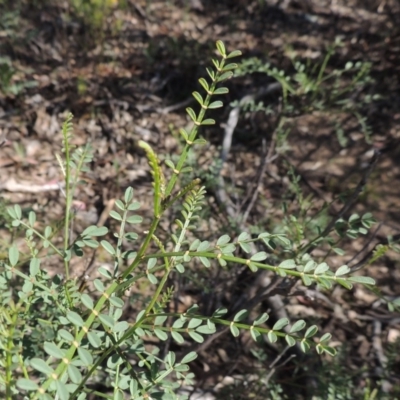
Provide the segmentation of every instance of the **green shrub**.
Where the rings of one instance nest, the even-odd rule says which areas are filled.
[[[285,220],[282,232],[239,233],[234,239],[224,233],[213,242],[203,239],[196,229],[206,190],[198,178],[178,189],[180,178],[191,172],[186,163],[189,152],[193,147],[207,143],[197,135],[200,127],[215,124],[214,120],[206,118],[207,110],[220,108],[223,104],[216,96],[227,94],[228,88],[218,85],[231,78],[237,66],[229,60],[240,55],[238,50],[227,55],[223,42],[217,41],[218,59],[212,59],[214,68],[207,68],[209,79],[198,80],[207,94],[192,93],[200,106],[198,114],[190,107],[187,112],[193,123],[191,130],[180,129],[184,145],[178,161],[166,160],[169,174],[165,174],[153,149],[145,142],[138,143],[146,154],[152,171],[154,190],[152,220],[141,237],[133,228],[144,221],[139,214],[141,205],[135,200],[133,188],[128,187],[109,215],[120,227],[110,238],[107,227],[88,226],[75,238],[71,237],[72,205],[75,190],[92,159],[92,151],[89,145],[73,149],[71,145],[72,115],[63,124],[63,157],[57,157],[65,178],[65,212],[62,233],[48,225],[41,231],[32,210],[26,216],[18,205],[8,208],[13,227],[24,228],[27,253],[13,243],[8,251],[8,259],[1,262],[0,289],[0,372],[0,387],[4,398],[61,399],[85,399],[90,393],[100,398],[124,399],[125,394],[135,399],[180,398],[176,390],[182,385],[191,385],[194,377],[188,366],[198,355],[192,351],[179,358],[171,350],[164,356],[159,355],[162,343],[170,338],[179,345],[189,340],[202,344],[207,335],[215,334],[217,326],[228,327],[235,338],[242,331],[249,331],[254,341],[284,342],[289,346],[298,346],[305,353],[314,351],[334,356],[337,350],[330,345],[331,333],[326,333],[319,337],[317,325],[308,326],[304,320],[290,321],[283,317],[270,325],[267,312],[252,318],[247,310],[238,311],[231,319],[226,319],[227,309],[219,308],[210,315],[202,315],[196,305],[181,313],[166,310],[175,289],[167,286],[170,274],[187,274],[195,260],[207,269],[215,266],[244,265],[252,271],[265,270],[293,281],[301,280],[306,287],[315,284],[329,291],[336,283],[350,290],[354,283],[374,285],[373,278],[351,274],[348,266],[344,265],[334,271],[325,260],[316,259],[310,254],[312,249],[328,244],[336,250],[341,237],[354,238],[366,233],[374,222],[370,214],[350,216],[328,224],[322,220],[321,225],[309,231],[303,229],[295,217]],[[89,290],[70,277],[70,264],[74,258],[83,256],[86,249],[94,249],[100,246],[114,259],[112,269],[98,268],[100,276]],[[131,286],[144,280],[152,289],[151,297],[143,297],[143,305],[132,320],[123,313],[124,307],[130,300],[126,293]],[[170,208],[179,206],[181,214],[169,239],[160,240],[159,224]],[[44,257],[57,256],[64,265],[64,274],[51,277],[41,265]],[[267,262],[271,253],[275,254],[276,264]],[[100,383],[107,389],[108,395],[96,388]],[[145,344],[144,338],[153,338],[151,347]],[[259,245],[261,250],[253,252],[254,245]],[[60,232],[63,243],[57,240]],[[309,238],[310,232],[319,233]]]

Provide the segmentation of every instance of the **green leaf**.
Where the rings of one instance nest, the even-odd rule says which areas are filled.
[[[16,246],[14,245],[9,248],[9,260],[12,267],[13,267],[18,263],[19,257],[19,252]]]
[[[46,226],[45,230],[44,235],[46,238],[49,238],[52,233],[52,228],[50,226]]]
[[[125,303],[124,302],[121,298],[115,296],[111,296],[109,299],[110,304],[117,308],[121,308],[123,307]]]
[[[30,226],[33,227],[36,221],[36,216],[35,212],[31,211],[29,212],[29,216],[28,218]]]
[[[244,309],[240,311],[234,316],[234,321],[237,322],[242,321],[247,318],[248,314],[248,311]]]
[[[59,380],[56,380],[55,382],[57,390],[57,395],[60,400],[69,400],[70,396],[69,397],[69,393],[65,384]]]
[[[67,367],[69,377],[73,383],[78,384],[82,381],[82,376],[78,368],[72,364],[68,364],[68,369]]]
[[[16,218],[21,219],[22,217],[22,213],[21,208],[17,203],[14,207],[14,211],[16,216]]]
[[[251,236],[246,232],[242,232],[239,236],[237,240],[239,242],[250,240],[251,240]]]
[[[115,205],[122,211],[126,210],[125,209],[125,206],[123,202],[121,200],[117,199],[115,202]]]
[[[254,263],[250,262],[248,265],[249,269],[253,272],[255,272],[253,273],[257,272],[258,268]]]
[[[322,277],[318,277],[318,281],[319,285],[320,285],[325,289],[330,290],[332,287],[332,281]]]
[[[216,328],[215,325],[211,326],[204,325],[197,328],[196,327],[196,332],[197,332],[201,334],[212,334],[216,332]]]
[[[181,364],[185,364],[189,363],[193,361],[197,358],[197,353],[193,351],[184,356],[182,360],[181,359]]]
[[[310,346],[307,341],[302,340],[300,343],[301,350],[305,353],[307,353],[308,350],[309,352]]]
[[[367,285],[375,285],[376,283],[374,279],[370,277],[362,276],[352,276],[348,278],[348,282],[349,281],[356,283],[359,283]]]
[[[270,343],[275,343],[277,340],[277,336],[273,331],[269,331],[267,337],[268,335],[268,341],[269,339]]]
[[[154,325],[161,325],[169,318],[165,315],[159,315],[154,321]]]
[[[84,326],[84,322],[80,315],[73,311],[68,311],[66,315],[67,319],[74,325],[80,327]]]
[[[346,252],[342,249],[338,248],[332,248],[332,249],[336,254],[340,255],[344,255],[345,253]]]
[[[203,321],[201,320],[202,319],[192,318],[189,323],[188,326],[189,329],[193,329],[197,327],[202,324]]]
[[[226,57],[226,51],[224,43],[220,40],[219,39],[216,43],[216,46],[221,56]]]
[[[105,240],[101,240],[101,246],[109,253],[114,256],[116,253],[114,247],[113,248],[112,244]]]
[[[229,235],[225,234],[226,235],[221,236],[218,240],[216,244],[218,246],[223,246],[230,242],[231,239],[230,239]]]
[[[14,208],[10,207],[8,208],[7,209],[7,213],[12,217],[10,218],[16,219],[17,217],[16,213],[15,212]]]
[[[122,218],[120,214],[114,210],[111,210],[109,216],[110,214],[110,217],[116,220],[121,221],[122,221]]]
[[[289,324],[289,320],[286,318],[281,318],[275,323],[272,329],[273,330],[280,330],[282,329]]]
[[[221,108],[223,105],[222,101],[215,101],[211,103],[208,106],[209,109],[214,109]]]
[[[145,310],[143,310],[139,312],[136,318],[136,323],[137,323],[143,318],[145,314]]]
[[[178,272],[182,274],[183,273],[185,272],[185,269],[183,265],[181,264],[176,264],[176,266],[175,267]]]
[[[52,342],[44,342],[44,351],[49,355],[57,359],[62,359],[65,355],[65,351],[61,349],[55,344]]]
[[[154,331],[154,333],[160,340],[165,341],[169,338],[168,337],[167,333],[162,330],[158,328],[155,328]]]
[[[108,279],[112,279],[113,277],[110,271],[104,267],[99,267],[97,271],[103,276]]]
[[[37,275],[39,273],[40,269],[40,259],[36,258],[32,258],[30,262],[30,275],[33,276]]]
[[[252,261],[254,261],[259,262],[265,260],[268,256],[266,252],[262,251],[255,254],[249,259]]]
[[[242,55],[242,52],[238,50],[235,50],[228,54],[226,58],[229,59],[227,58],[232,58],[237,57]]]
[[[116,323],[113,328],[113,332],[116,333],[122,332],[126,331],[129,327],[130,326],[128,322],[126,321],[120,321]]]
[[[93,331],[89,331],[87,334],[88,339],[91,345],[96,348],[100,347],[102,343],[101,340],[97,334]]]
[[[182,335],[178,332],[174,331],[171,331],[171,335],[174,340],[179,344],[180,344],[184,343],[184,339]]]
[[[256,319],[253,323],[254,326],[260,325],[267,321],[269,319],[269,315],[265,313],[264,313]]]
[[[102,236],[108,233],[108,228],[106,227],[98,227],[94,225],[93,225],[91,226],[90,226],[83,231],[81,235],[82,237],[89,236]]]
[[[217,122],[213,119],[206,119],[202,121],[201,120],[201,125],[213,125]]]
[[[337,353],[336,349],[332,347],[328,346],[324,346],[323,349],[323,351],[331,356],[335,356]]]
[[[220,95],[229,93],[229,92],[228,88],[224,87],[219,87],[221,88],[217,88],[213,93],[215,95]]]
[[[306,338],[310,338],[315,335],[318,331],[318,327],[315,325],[313,325],[309,327],[306,332],[304,336]]]
[[[134,232],[128,232],[124,234],[124,238],[130,241],[135,240],[138,238],[138,234]]]
[[[175,320],[172,326],[175,329],[179,329],[183,327],[186,321],[186,319],[184,320],[180,318],[176,320]]]
[[[349,290],[352,289],[353,285],[351,283],[344,279],[336,279],[336,282],[340,284],[342,286]]]
[[[60,329],[58,332],[58,334],[60,337],[62,339],[68,342],[72,342],[74,341],[74,337],[71,333],[64,329]]]
[[[236,69],[238,68],[238,64],[234,63],[229,63],[231,64],[228,64],[223,67],[223,71],[227,71]]]
[[[165,159],[165,164],[170,168],[173,170],[175,169],[175,165],[174,164],[171,160],[167,159],[166,161]]]
[[[187,113],[194,122],[197,122],[197,117],[195,112],[191,107],[187,107],[186,110]]]
[[[309,286],[313,283],[312,282],[311,278],[307,275],[302,275],[301,277],[305,286]]]
[[[204,89],[208,92],[210,91],[210,90],[209,86],[207,82],[204,78],[200,78],[199,81],[199,82]]]
[[[307,273],[313,271],[315,269],[317,264],[312,260],[311,260],[307,262],[304,268],[304,272]]]
[[[286,341],[290,347],[294,346],[296,344],[296,340],[291,336],[290,335],[286,335],[285,338]]]
[[[252,338],[255,342],[259,342],[260,341],[262,336],[261,337],[261,333],[258,330],[254,329],[250,329],[250,331]]]
[[[147,264],[147,269],[152,269],[154,266],[155,268],[155,266],[157,262],[157,258],[149,258]]]
[[[189,137],[188,134],[185,129],[181,128],[180,130],[179,128],[179,132],[182,136],[185,141],[188,141]]]
[[[130,224],[139,224],[143,222],[143,217],[142,217],[138,215],[133,215],[129,217],[128,217],[126,221]]]
[[[84,292],[81,296],[81,300],[85,307],[91,310],[94,308],[94,304],[92,298],[88,295],[85,293]]]
[[[350,268],[346,265],[342,265],[335,273],[335,276],[339,276],[347,274],[350,272]]]
[[[199,258],[201,262],[206,268],[210,268],[211,264],[209,259],[205,257],[199,257]]]
[[[97,290],[102,293],[106,290],[105,289],[104,285],[101,280],[97,279],[96,278],[93,282],[94,285]]]
[[[125,191],[124,196],[124,200],[126,204],[128,204],[132,201],[134,192],[132,187],[128,187]]]
[[[156,276],[150,273],[148,273],[147,276],[148,279],[152,284],[156,285],[158,282],[158,280]]]
[[[292,333],[293,333],[303,330],[306,325],[305,321],[303,320],[299,320],[294,323],[289,332]]]
[[[96,248],[100,245],[99,244],[96,240],[92,239],[91,239],[86,238],[82,240],[83,244],[91,248]],[[79,246],[82,247],[84,246]]]
[[[215,73],[212,69],[207,67],[206,70],[213,82],[215,79]]]
[[[174,366],[176,361],[176,356],[174,352],[169,351],[167,355],[166,360],[169,364],[170,366]]]
[[[239,329],[236,325],[232,324],[230,324],[230,330],[232,334],[234,337],[238,337],[240,333]]]
[[[225,315],[228,311],[226,308],[219,308],[213,313],[212,317],[215,318],[220,318]]]
[[[239,244],[242,250],[246,253],[250,253],[251,249],[251,247],[249,243],[244,243],[240,242]]]
[[[205,241],[201,242],[197,249],[197,252],[204,252],[210,249],[210,245],[209,241]]]
[[[24,390],[29,391],[37,390],[39,387],[37,383],[32,381],[28,379],[23,378],[19,378],[16,383],[16,385],[20,388]]]
[[[354,214],[353,214],[350,216],[348,221],[350,222],[348,223],[354,223],[354,222],[359,220],[360,218],[360,216],[356,213]]]
[[[134,211],[140,208],[140,203],[138,202],[134,202],[130,204],[129,203],[128,210],[130,211]]]
[[[320,343],[325,342],[329,342],[331,340],[332,336],[330,333],[325,333],[320,339]]]
[[[202,105],[204,104],[204,101],[201,95],[196,91],[192,93],[193,96],[201,106]]]
[[[279,268],[286,269],[294,269],[296,268],[296,264],[295,260],[291,259],[288,259],[279,264]]]
[[[314,274],[319,275],[323,274],[327,271],[329,270],[329,266],[324,262],[320,264],[319,264],[316,269],[315,268]]]
[[[106,314],[99,314],[98,317],[102,323],[104,325],[110,328],[113,328],[115,324],[115,323],[114,319],[110,316]]]
[[[232,78],[233,74],[233,72],[231,71],[226,71],[228,72],[224,72],[220,77],[219,75],[217,82],[221,82],[229,79]]]
[[[193,331],[189,331],[188,333],[191,338],[198,343],[202,343],[204,342],[204,338],[199,334]]]
[[[236,249],[236,247],[234,243],[229,243],[221,247],[221,252],[224,254],[232,256]]]
[[[34,358],[30,360],[30,364],[34,369],[47,375],[54,373],[53,369],[43,360],[38,358]]]
[[[81,347],[78,347],[77,352],[78,350],[78,354],[82,362],[85,366],[89,366],[93,364],[93,358],[91,354],[88,350]]]

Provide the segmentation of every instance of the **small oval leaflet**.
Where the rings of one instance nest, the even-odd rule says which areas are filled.
[[[272,329],[275,330],[280,330],[289,324],[289,320],[286,318],[281,318],[275,323]]]
[[[82,362],[85,366],[89,366],[93,364],[93,358],[91,354],[88,350],[81,347],[78,347],[77,352],[78,350],[78,354]]]
[[[305,321],[303,320],[299,320],[294,323],[290,330],[290,333],[294,333],[299,331],[303,329],[306,325]]]
[[[65,355],[65,350],[60,349],[55,343],[51,342],[44,342],[44,349],[47,354],[57,359],[60,359],[64,357]]]
[[[189,363],[193,361],[197,358],[197,353],[193,351],[184,356],[182,360],[181,359],[181,364],[185,364]]]
[[[68,311],[66,315],[67,319],[74,325],[80,327],[84,325],[84,322],[80,315],[73,311]]]
[[[43,360],[36,358],[34,358],[30,360],[30,365],[35,369],[47,375],[49,375],[53,373],[54,372],[52,368]]]
[[[21,379],[18,379],[17,383],[16,383],[18,387],[24,390],[29,391],[37,390],[38,388],[38,384],[30,380],[23,378],[19,378]]]

